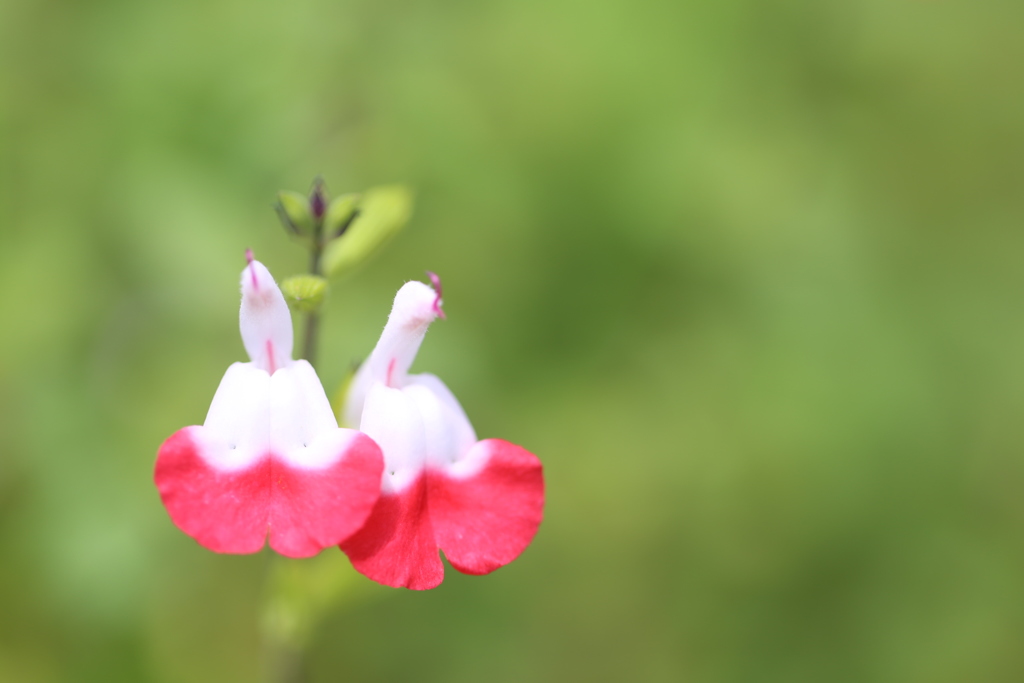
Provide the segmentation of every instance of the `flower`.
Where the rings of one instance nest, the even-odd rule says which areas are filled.
[[[437,317],[443,317],[439,279],[430,273],[437,291],[420,282],[407,282],[397,293],[388,322],[373,352],[354,379],[346,402],[345,419],[373,438],[382,448],[385,462],[381,496],[363,529],[341,544],[356,569],[378,583],[420,590],[432,588],[442,583],[444,570],[437,550],[442,550],[453,567],[466,574],[485,574],[514,560],[532,540],[542,519],[544,496],[542,466],[537,457],[519,446],[497,439],[479,441],[459,402],[440,379],[431,374],[407,374],[429,325]]]
[[[288,308],[269,271],[247,251],[248,264],[241,276],[240,332],[251,362],[230,365],[214,396],[203,426],[184,427],[166,440],[159,449],[154,478],[162,500],[173,522],[202,546],[222,553],[252,553],[260,550],[269,536],[270,547],[288,557],[309,557],[346,539],[363,525],[378,498],[383,462],[379,447],[368,436],[352,429],[340,429],[315,371],[306,360],[292,360],[293,332]]]

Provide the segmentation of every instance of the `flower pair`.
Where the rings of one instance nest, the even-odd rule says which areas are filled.
[[[458,571],[484,575],[514,559],[529,544],[542,518],[544,487],[540,462],[534,455],[513,444],[495,439],[479,441],[458,401],[436,375],[407,373],[431,322],[442,313],[439,281],[432,275],[436,289],[416,281],[401,287],[381,339],[354,379],[345,405],[345,419],[360,430],[339,428],[318,377],[309,362],[292,359],[292,324],[285,300],[266,267],[252,259],[242,273],[241,335],[251,362],[230,365],[215,394],[204,425],[182,428],[163,443],[158,454],[154,478],[167,511],[176,525],[206,548],[223,553],[251,553],[260,550],[267,539],[274,550],[289,557],[308,557],[331,545],[340,545],[359,572],[385,585],[424,589],[436,587],[444,578],[439,548]]]

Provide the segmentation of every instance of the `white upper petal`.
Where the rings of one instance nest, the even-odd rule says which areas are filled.
[[[203,427],[195,435],[202,443],[201,453],[211,465],[226,470],[243,469],[268,456],[275,456],[297,467],[322,467],[332,462],[355,436],[354,432],[339,429],[325,392],[312,366],[304,360],[291,361],[293,339],[290,314],[281,292],[264,265],[252,260],[242,273],[241,290],[240,328],[246,349],[252,359],[252,363],[235,363],[228,368],[214,396]]]
[[[475,432],[458,401],[443,382],[433,374],[410,375],[408,384],[403,390],[415,403],[419,411],[424,425],[426,442],[426,463],[432,467],[444,468],[462,459],[477,441]]]
[[[228,470],[245,468],[265,456],[270,443],[271,425],[271,376],[251,363],[234,363],[226,371],[211,403],[204,425],[206,431],[221,447],[204,449],[204,456],[217,468]]]
[[[271,454],[297,467],[321,468],[333,461],[355,435],[351,430],[339,430],[325,393],[313,368],[307,361],[300,360],[280,369],[272,375],[250,363],[236,363],[229,367],[214,397],[204,425],[205,429],[203,455],[213,465],[224,470],[243,469]]]
[[[287,305],[281,292],[263,263],[254,260],[243,270],[241,278],[242,300],[240,310],[240,329],[246,351],[255,366],[272,374],[278,369],[285,367],[290,363],[293,345],[293,332],[291,318]]]
[[[270,393],[271,411],[270,450],[295,466],[316,467],[326,465],[334,455],[311,448],[315,440],[324,433],[339,431],[337,422],[320,381],[312,366],[306,360],[299,360],[273,374]]]
[[[417,375],[409,378],[407,386],[398,390],[377,382],[371,387],[366,400],[359,428],[376,441],[382,450],[385,462],[382,490],[386,493],[398,492],[414,482],[426,467],[440,469],[455,477],[470,477],[485,465],[485,459],[474,457],[472,448],[477,436],[458,402],[441,380],[432,375]]]
[[[419,281],[410,281],[397,292],[388,321],[376,346],[353,380],[347,398],[343,417],[346,424],[353,425],[358,424],[363,411],[363,404],[373,384],[379,382],[396,389],[405,386],[408,372],[430,324],[437,316],[439,302],[436,292],[429,286]]]
[[[484,467],[486,456],[474,456],[472,447],[477,441],[475,432],[460,404],[444,383],[432,374],[407,375],[430,323],[438,316],[440,302],[435,291],[424,283],[414,281],[405,284],[398,292],[387,324],[375,348],[354,379],[348,393],[343,418],[347,425],[356,426],[376,441],[383,451],[385,462],[383,488],[385,492],[399,491],[413,482],[426,467],[441,469],[453,477],[469,477]]]
[[[414,482],[425,466],[427,440],[422,417],[415,401],[402,390],[391,388],[378,381],[370,389],[367,396],[359,429],[376,441],[384,456],[384,466],[382,489],[383,493],[394,493],[402,490]]]

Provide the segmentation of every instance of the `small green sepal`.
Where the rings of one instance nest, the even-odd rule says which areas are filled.
[[[328,289],[328,283],[325,278],[313,275],[299,275],[285,279],[281,284],[281,289],[288,304],[295,310],[308,313],[317,311],[325,299]]]
[[[307,235],[312,232],[314,225],[313,217],[310,211],[310,201],[300,193],[292,191],[280,191],[278,195],[278,200],[275,207],[286,230],[297,235]]]
[[[328,207],[324,221],[324,231],[331,239],[342,235],[353,220],[359,208],[360,194],[350,193],[335,198]]]

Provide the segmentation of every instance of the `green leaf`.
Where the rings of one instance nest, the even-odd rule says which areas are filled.
[[[322,304],[326,296],[329,284],[325,278],[313,275],[299,275],[285,279],[281,284],[281,289],[287,302],[293,309],[303,312],[316,312]]]
[[[412,211],[413,198],[410,189],[403,185],[377,186],[366,191],[359,205],[359,214],[345,232],[327,245],[323,257],[323,266],[327,275],[335,277],[351,272],[369,258],[393,237],[407,223]]]
[[[295,234],[311,234],[314,224],[309,207],[309,201],[304,195],[293,191],[280,191],[278,195],[278,201],[276,207],[279,216],[285,228]]]

